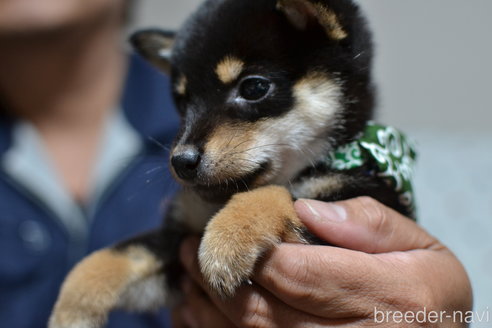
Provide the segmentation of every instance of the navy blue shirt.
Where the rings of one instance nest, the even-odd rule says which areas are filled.
[[[90,211],[83,211],[87,229],[82,236],[74,236],[55,213],[38,197],[0,166],[0,322],[2,327],[23,328],[45,327],[63,279],[76,262],[93,251],[159,226],[162,222],[167,201],[171,198],[177,187],[168,172],[166,146],[170,145],[178,127],[178,119],[171,101],[168,78],[156,71],[138,57],[132,57],[125,87],[120,105],[127,120],[142,140],[141,151],[112,179]],[[167,312],[139,315],[116,311],[110,315],[109,328],[169,327]],[[12,132],[17,122],[0,114],[0,159],[12,146]]]

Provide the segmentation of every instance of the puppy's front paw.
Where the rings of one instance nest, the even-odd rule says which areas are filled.
[[[94,253],[79,263],[69,275],[65,281],[53,312],[49,322],[49,328],[98,328],[103,326],[107,317],[107,313],[117,299],[118,286],[114,285],[114,281],[111,276],[113,272],[123,271],[124,266],[123,261],[121,256],[109,250],[104,250]]]
[[[204,236],[201,243],[199,251],[199,261],[201,270],[205,280],[211,289],[222,298],[230,297],[234,296],[236,290],[243,282],[248,282],[253,272],[255,264],[259,256],[273,246],[279,240],[273,240],[267,245],[260,245],[257,239],[244,240],[245,235],[238,234],[234,235],[229,234],[230,231],[211,228]],[[260,235],[254,238],[260,238]]]
[[[86,313],[78,313],[72,310],[73,311],[61,311],[51,318],[49,324],[49,328],[97,328],[102,327],[107,319],[103,316],[96,315],[91,317],[87,317]]]
[[[161,284],[163,279],[157,279],[157,284],[151,284],[151,289],[145,284],[161,267],[160,262],[148,251],[142,247],[129,247],[124,250],[118,251],[111,249],[106,249],[95,252],[77,265],[68,276],[63,285],[58,299],[49,322],[49,328],[98,328],[103,327],[111,310],[117,306],[124,305],[136,308],[152,295],[162,295],[162,293],[153,293],[145,292],[146,288],[152,290]],[[137,300],[135,295],[141,296]]]
[[[302,242],[302,236],[298,233],[302,230],[302,226],[296,215],[290,194],[285,188],[274,186],[268,186],[244,193],[236,194],[224,208],[215,216],[210,221],[203,236],[199,251],[199,262],[202,273],[211,290],[223,298],[232,297],[241,284],[249,281],[253,273],[255,264],[260,256],[271,249],[283,240]]]

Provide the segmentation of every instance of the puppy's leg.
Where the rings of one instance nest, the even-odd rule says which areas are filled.
[[[305,242],[303,238],[304,227],[298,218],[295,212],[291,195],[285,188],[276,186],[267,186],[250,191],[234,195],[225,207],[213,217],[207,226],[199,249],[199,259],[201,270],[212,291],[223,297],[233,296],[236,290],[243,282],[247,282],[253,273],[255,263],[261,255],[282,241],[293,242]]]
[[[121,307],[138,311],[145,311],[152,310],[164,305],[169,300],[164,273],[164,266],[168,260],[163,243],[165,231],[161,230],[128,241],[111,248],[103,249],[92,254],[77,265],[68,276],[63,285],[57,302],[49,322],[49,328],[96,328],[104,326],[110,311]]]

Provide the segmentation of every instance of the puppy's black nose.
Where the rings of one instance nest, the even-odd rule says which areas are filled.
[[[195,147],[191,146],[186,146],[177,151],[172,155],[171,159],[171,163],[176,173],[181,179],[186,180],[191,180],[195,178],[197,174],[197,170],[201,160],[201,155],[199,151]]]

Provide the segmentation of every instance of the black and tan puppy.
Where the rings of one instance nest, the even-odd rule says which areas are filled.
[[[138,51],[158,67],[172,75],[174,98],[182,119],[182,128],[172,151],[171,162],[175,175],[185,186],[174,202],[162,229],[95,253],[79,264],[68,277],[63,287],[50,322],[50,327],[101,327],[112,309],[121,306],[136,310],[147,310],[170,303],[172,287],[179,286],[178,246],[183,237],[192,233],[203,234],[199,254],[201,270],[212,291],[224,297],[231,297],[240,285],[249,280],[258,258],[281,242],[314,243],[317,239],[307,231],[295,214],[293,199],[302,197],[330,201],[368,195],[407,215],[411,214],[398,177],[407,172],[396,165],[401,174],[396,177],[393,185],[387,181],[388,173],[379,171],[373,160],[360,161],[358,165],[336,166],[335,150],[349,147],[363,135],[373,111],[373,90],[371,82],[371,37],[358,7],[349,0],[207,0],[176,35],[155,30],[141,31],[131,40]],[[391,139],[393,153],[412,153],[390,128],[377,137]]]

